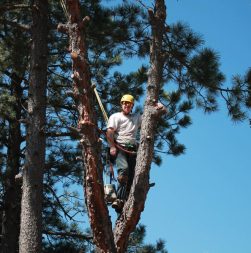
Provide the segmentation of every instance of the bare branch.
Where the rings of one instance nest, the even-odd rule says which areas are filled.
[[[72,216],[70,216],[63,206],[60,200],[57,195],[53,189],[53,188],[48,185],[46,185],[46,188],[49,189],[53,196],[54,196],[56,200],[59,205],[59,206],[63,212],[65,216],[69,218],[71,220],[72,220]]]
[[[76,238],[89,241],[93,239],[94,238],[90,235],[85,235],[80,233],[68,232],[61,232],[51,231],[45,230],[44,229],[43,234],[55,236],[65,237],[69,237]]]
[[[16,22],[4,19],[5,20],[1,19],[0,21],[3,23],[5,23],[11,26],[14,26],[24,31],[30,31],[31,29],[32,28],[28,25],[23,24]]]
[[[13,10],[12,11],[16,9],[30,9],[30,6],[25,4],[12,4],[14,5],[8,4],[4,4],[6,5],[2,5],[0,8],[0,13],[7,12],[5,11],[9,11]]]

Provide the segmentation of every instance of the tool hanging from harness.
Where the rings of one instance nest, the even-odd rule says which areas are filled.
[[[108,205],[110,205],[116,200],[117,196],[115,184],[111,183],[114,181],[116,181],[114,177],[114,173],[112,161],[111,163],[109,155],[109,149],[106,154],[106,165],[104,171],[105,180],[104,181],[104,186],[105,200]],[[109,178],[109,182],[107,182],[108,180]]]

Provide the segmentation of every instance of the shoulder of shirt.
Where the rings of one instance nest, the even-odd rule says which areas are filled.
[[[141,117],[142,115],[143,114],[136,112],[138,113],[132,113],[127,116],[124,115],[122,112],[115,112],[117,113],[113,113],[110,117],[111,118],[112,117],[128,117],[128,116],[131,117]]]
[[[109,122],[111,120],[116,120],[116,121],[122,118],[120,117],[123,117],[122,112],[115,112],[117,113],[113,113],[109,118]]]
[[[115,112],[117,113],[113,113],[110,117],[112,117],[121,116],[122,112]]]

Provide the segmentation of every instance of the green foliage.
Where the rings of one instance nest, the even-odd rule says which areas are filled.
[[[14,97],[9,95],[6,91],[2,91],[0,97],[0,117],[10,119],[14,119],[15,117],[15,110],[14,112],[13,107],[15,103],[15,99]]]
[[[52,245],[45,245],[43,248],[43,249],[42,253],[60,253],[64,252],[71,253],[78,253],[91,252],[86,250],[87,246],[80,243],[76,243],[76,241],[68,242],[70,241],[65,241],[61,239],[61,241],[56,244]]]
[[[226,95],[224,97],[226,101],[229,113],[229,114],[234,121],[242,121],[250,117],[250,113],[249,111],[251,107],[251,70],[249,69],[243,77],[239,75],[235,75],[232,80],[232,87],[227,89],[226,91]]]
[[[189,74],[191,77],[192,81],[202,85],[208,88],[212,92],[216,92],[218,87],[221,85],[224,80],[224,76],[219,71],[219,61],[218,63],[219,58],[217,54],[217,53],[210,49],[207,48],[202,50],[190,60]]]
[[[129,240],[129,244],[126,252],[129,253],[168,253],[168,252],[165,248],[165,242],[162,240],[158,240],[155,245],[151,244],[146,244],[144,243],[144,239],[146,235],[146,231],[145,226],[140,224],[141,225],[138,225],[134,232],[131,235]]]

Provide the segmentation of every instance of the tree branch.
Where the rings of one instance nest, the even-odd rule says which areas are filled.
[[[80,233],[68,232],[61,232],[45,230],[44,229],[43,234],[55,236],[65,237],[69,237],[76,238],[89,241],[94,239],[93,238],[91,235],[85,235]]]
[[[4,4],[6,5],[2,5],[0,8],[0,13],[8,11],[12,10],[10,11],[17,9],[30,9],[30,6],[25,4],[12,4],[14,5],[8,4]]]
[[[100,155],[97,132],[93,126],[81,128],[82,137],[85,141],[81,143],[82,147],[83,165],[85,173],[84,182],[84,187],[86,204],[88,208],[88,214],[91,228],[92,228],[94,242],[100,252],[116,252],[112,230],[112,225],[107,207],[104,198],[104,193],[102,176],[101,172]],[[94,106],[93,105],[91,83],[91,75],[88,60],[88,50],[86,40],[86,23],[89,19],[88,17],[81,19],[80,4],[79,0],[68,0],[66,3],[67,10],[69,15],[68,32],[70,40],[69,47],[73,65],[72,77],[73,83],[73,91],[75,94],[79,116],[79,122],[93,122],[96,126],[96,118],[93,110]]]
[[[17,22],[11,21],[4,19],[5,20],[1,19],[0,21],[3,23],[5,23],[11,26],[13,26],[20,29],[21,30],[25,31],[29,31],[29,32],[31,31],[31,27],[29,25],[21,24]]]
[[[49,189],[49,190],[55,198],[59,206],[63,212],[65,216],[69,218],[71,220],[72,220],[72,216],[70,216],[61,203],[60,199],[58,197],[53,189],[53,188],[48,185],[46,185],[46,188]]]

